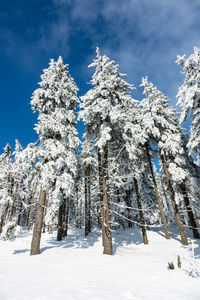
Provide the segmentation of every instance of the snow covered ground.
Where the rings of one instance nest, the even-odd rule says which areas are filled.
[[[200,242],[190,238],[190,247],[182,246],[177,235],[173,233],[171,240],[166,240],[163,236],[163,232],[159,227],[148,231],[149,245],[142,244],[141,235],[138,229],[132,229],[124,231],[114,232],[114,256],[102,255],[101,238],[100,231],[94,231],[86,240],[83,236],[83,230],[70,230],[69,235],[63,242],[57,242],[55,233],[51,235],[47,233],[42,235],[41,248],[41,254],[36,256],[30,256],[31,233],[25,232],[13,241],[0,241],[0,300],[7,300],[87,300],[124,300],[128,299],[137,300],[200,300],[200,278],[191,277],[193,273],[200,271]],[[183,267],[178,270],[176,262],[178,253],[181,257]],[[175,270],[168,270],[168,261],[173,261],[175,265]],[[193,240],[195,259],[192,259],[192,242]]]

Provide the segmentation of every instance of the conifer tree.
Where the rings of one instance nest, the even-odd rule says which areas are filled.
[[[57,62],[51,59],[49,68],[44,70],[44,74],[41,76],[42,80],[39,84],[40,88],[34,91],[31,103],[34,112],[39,112],[38,119],[38,123],[35,128],[40,137],[40,143],[38,147],[37,154],[39,160],[36,165],[40,179],[40,194],[37,208],[31,248],[31,254],[38,254],[44,213],[44,207],[47,195],[51,197],[46,216],[46,223],[51,225],[59,215],[58,239],[61,239],[63,230],[60,220],[62,217],[64,207],[69,198],[73,196],[74,192],[75,180],[77,173],[77,150],[79,142],[77,135],[76,124],[75,118],[76,114],[75,110],[78,103],[77,93],[78,89],[68,71],[68,65],[64,65],[61,57],[59,57]]]
[[[167,165],[166,156],[167,154],[169,158],[173,156],[176,157],[176,154],[182,151],[180,143],[181,137],[181,130],[178,124],[176,115],[174,109],[168,105],[168,98],[162,93],[150,82],[149,82],[147,77],[142,79],[142,84],[140,85],[144,87],[144,94],[146,98],[142,101],[143,111],[143,123],[144,129],[148,134],[151,142],[158,146],[160,157],[161,162],[166,179],[168,187],[172,205],[181,237],[182,242],[184,245],[188,245],[187,237],[183,226],[178,208],[175,199],[175,195],[168,168]]]
[[[110,200],[109,196],[111,187],[109,181],[110,163],[113,153],[112,149],[116,148],[116,142],[123,140],[122,131],[120,131],[116,121],[116,116],[120,114],[121,106],[125,106],[132,101],[129,90],[133,87],[122,79],[123,74],[119,73],[117,65],[106,56],[101,56],[99,49],[97,47],[97,57],[89,67],[95,67],[96,69],[91,81],[93,88],[88,91],[82,98],[80,117],[85,123],[87,132],[89,138],[95,140],[97,152],[99,169],[99,183],[102,207],[101,211],[102,227],[102,235],[104,250],[104,254],[112,254],[112,240],[110,218]],[[117,169],[117,163],[114,168]]]
[[[13,185],[14,184],[13,179],[13,164],[11,154],[11,148],[9,144],[7,144],[4,149],[4,153],[0,156],[0,234],[2,233],[3,227],[9,219],[9,215],[11,210],[12,205]]]
[[[180,121],[183,122],[185,121],[189,112],[191,111],[191,115],[192,121],[190,131],[191,132],[190,137],[188,144],[188,148],[189,148],[192,155],[197,154],[199,161],[200,159],[200,49],[194,46],[194,53],[192,54],[186,59],[185,56],[178,56],[177,63],[182,67],[185,74],[185,79],[183,85],[179,89],[177,96],[178,100],[177,104],[181,107],[181,116]]]

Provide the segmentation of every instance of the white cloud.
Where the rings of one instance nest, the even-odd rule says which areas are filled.
[[[129,78],[138,81],[137,76],[145,75],[149,75],[150,79],[156,83],[159,87],[171,97],[175,97],[177,88],[181,78],[179,71],[174,62],[177,54],[190,53],[194,45],[199,46],[199,16],[200,2],[196,0],[192,1],[182,0],[178,1],[170,0],[166,1],[158,0],[145,1],[147,0],[136,0],[118,1],[110,0],[104,5],[103,14],[104,19],[107,23],[107,30],[111,32],[111,38],[106,41],[104,45],[105,51],[109,49],[110,55],[118,61],[123,72],[129,73]]]
[[[199,20],[199,12],[200,4],[199,0],[187,1],[189,0],[127,0],[108,0],[99,1],[95,0],[91,1],[87,0],[54,0],[54,4],[58,7],[60,11],[70,11],[69,18],[76,30],[80,30],[86,33],[93,44],[93,50],[98,44],[102,52],[115,59],[120,65],[120,70],[129,74],[129,80],[134,81],[138,84],[142,76],[149,75],[150,79],[160,88],[170,96],[175,98],[176,90],[181,78],[178,67],[174,63],[177,54],[190,53],[194,45],[199,46],[199,32],[198,28]],[[96,56],[94,51],[89,58]]]
[[[52,0],[49,6],[51,13],[43,22],[40,27],[39,35],[37,35],[37,39],[27,44],[26,40],[11,32],[7,32],[8,39],[4,38],[6,50],[15,49],[14,51],[22,52],[24,59],[28,60],[46,53],[50,58],[52,55],[62,55],[66,57],[74,49],[70,44],[70,38],[73,36],[85,36],[79,40],[83,43],[87,40],[85,44],[87,56],[80,67],[81,72],[85,67],[82,77],[87,73],[86,63],[90,63],[95,56],[95,50],[96,46],[100,47],[102,53],[106,54],[120,64],[120,70],[129,75],[128,79],[138,85],[142,76],[148,75],[150,79],[161,89],[167,92],[168,96],[175,98],[176,91],[177,87],[181,80],[181,76],[179,68],[175,65],[176,55],[186,53],[188,56],[192,51],[194,45],[199,46],[199,31],[200,27],[199,22],[200,0],[113,0]],[[87,41],[91,41],[88,46]],[[78,42],[76,47],[79,47]]]

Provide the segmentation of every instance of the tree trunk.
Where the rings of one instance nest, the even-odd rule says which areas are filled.
[[[90,184],[91,184],[90,181],[90,174],[91,176],[90,171],[90,166],[88,166],[88,182],[87,186],[88,190],[88,232],[91,233],[91,199]]]
[[[181,236],[181,240],[183,245],[188,245],[188,242],[186,234],[182,223],[180,215],[177,204],[176,204],[175,200],[175,196],[173,188],[170,180],[170,176],[164,159],[163,155],[160,154],[161,161],[162,163],[163,169],[166,179],[168,187],[171,200],[172,205],[176,219],[177,225]]]
[[[79,203],[78,194],[78,190],[76,187],[76,196],[75,205],[76,219],[76,228],[81,228],[80,224],[78,223],[80,223],[79,216]]]
[[[101,211],[100,206],[98,203],[96,209],[97,219],[97,223],[99,228],[101,228]]]
[[[43,228],[42,232],[45,233],[46,228],[45,219],[47,208],[47,199],[45,198],[44,208],[44,212],[43,223]]]
[[[4,224],[5,224],[5,221],[7,214],[9,206],[9,205],[8,203],[4,210],[1,216],[0,227],[0,235],[2,233]]]
[[[84,181],[85,185],[84,187],[85,201],[85,205],[84,222],[85,232],[85,236],[86,238],[89,232],[88,223],[88,170],[87,166],[85,166],[84,171]]]
[[[62,203],[59,208],[58,217],[58,222],[57,237],[57,241],[61,241],[63,237],[63,203]]]
[[[35,255],[40,253],[40,243],[42,227],[44,211],[44,205],[46,197],[46,193],[41,187],[39,199],[37,206],[34,228],[33,233],[31,246],[31,250],[30,255]]]
[[[110,220],[110,207],[108,193],[107,175],[108,165],[108,153],[107,146],[104,146],[102,156],[102,191],[103,205],[102,210],[103,208],[103,218],[102,222],[104,225],[104,231],[102,231],[102,234],[104,234],[104,239],[103,237],[104,243],[104,249],[103,253],[105,254],[112,255],[112,238]]]
[[[130,188],[129,190],[126,190],[125,201],[126,204],[128,208],[127,207],[128,222],[128,228],[132,228],[133,227],[132,225],[133,223],[131,221],[131,209],[128,207],[131,207],[131,200],[130,198],[131,192]]]
[[[98,163],[99,179],[99,188],[100,202],[101,216],[101,220],[102,236],[102,246],[104,246],[105,229],[105,224],[104,219],[105,219],[104,215],[103,202],[103,196],[102,179],[102,163],[101,159],[102,160],[100,151],[98,149]]]
[[[33,209],[34,196],[32,196],[31,204],[28,218],[28,229],[29,231],[32,225],[32,221]]]
[[[133,179],[134,182],[136,195],[138,207],[139,211],[141,227],[142,231],[143,240],[144,244],[148,244],[147,234],[146,229],[143,213],[142,206],[142,202],[141,197],[138,186],[138,183],[135,177]]]
[[[152,176],[153,186],[154,184],[154,190],[156,197],[160,212],[161,218],[163,225],[166,239],[170,239],[170,236],[168,231],[166,218],[163,211],[161,200],[159,195],[157,186],[154,173],[153,170],[150,156],[149,151],[148,144],[146,143],[145,145],[147,157],[148,159],[149,168]]]
[[[165,187],[163,183],[163,178],[160,179],[161,183],[162,189],[164,195],[166,206],[168,210],[169,212],[170,210],[170,206],[168,202],[167,193],[166,195]]]
[[[193,213],[192,208],[191,208],[189,199],[186,189],[185,182],[184,182],[180,184],[180,188],[183,196],[184,202],[187,212],[188,217],[190,222],[190,224],[192,228],[194,238],[198,238],[199,240],[200,236],[200,235],[197,228],[198,227]]]
[[[67,198],[65,202],[65,207],[63,211],[64,215],[63,216],[64,223],[63,221],[64,224],[63,237],[66,237],[68,233],[68,229],[69,217],[69,199]]]
[[[17,225],[20,226],[21,219],[22,211],[23,204],[22,203],[22,199],[21,201],[19,211],[17,221]]]
[[[85,188],[85,223],[85,238],[91,231],[91,214],[90,210],[91,208],[90,189],[90,166],[85,166],[84,174]]]
[[[16,213],[15,205],[17,197],[18,185],[18,183],[16,183],[15,193],[14,194],[12,206],[11,210],[10,219],[11,221],[13,218],[13,217]]]

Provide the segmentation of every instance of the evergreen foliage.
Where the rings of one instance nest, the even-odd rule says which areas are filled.
[[[167,226],[177,223],[183,244],[187,246],[187,238],[183,226],[188,226],[193,232],[194,238],[200,238],[199,231],[200,208],[199,189],[200,169],[195,160],[200,151],[200,110],[199,79],[200,51],[197,47],[189,58],[178,57],[177,63],[182,66],[185,73],[185,80],[178,93],[178,102],[182,111],[180,121],[175,109],[169,105],[169,99],[150,82],[147,77],[143,78],[141,85],[144,89],[144,99],[140,101],[133,99],[131,92],[135,88],[124,79],[125,75],[119,72],[119,66],[105,55],[101,55],[98,47],[96,51],[97,56],[89,66],[95,70],[91,80],[91,88],[79,100],[77,96],[78,89],[61,57],[56,61],[51,59],[48,68],[42,71],[40,87],[34,91],[31,101],[32,110],[39,115],[35,129],[39,136],[38,142],[28,144],[24,150],[17,139],[13,154],[9,145],[4,148],[4,152],[0,156],[0,233],[3,240],[12,239],[19,235],[21,228],[34,228],[31,249],[31,254],[38,254],[40,250],[40,238],[43,231],[57,229],[57,241],[62,240],[67,234],[69,226],[84,227],[86,238],[95,227],[102,228],[102,241],[105,254],[112,254],[112,229],[141,227],[144,244],[148,244],[148,228],[163,223],[166,238],[170,238]],[[77,110],[79,120],[84,121],[85,129],[80,151],[77,127]],[[190,137],[184,133],[180,123],[185,121],[190,111],[192,118]]]

